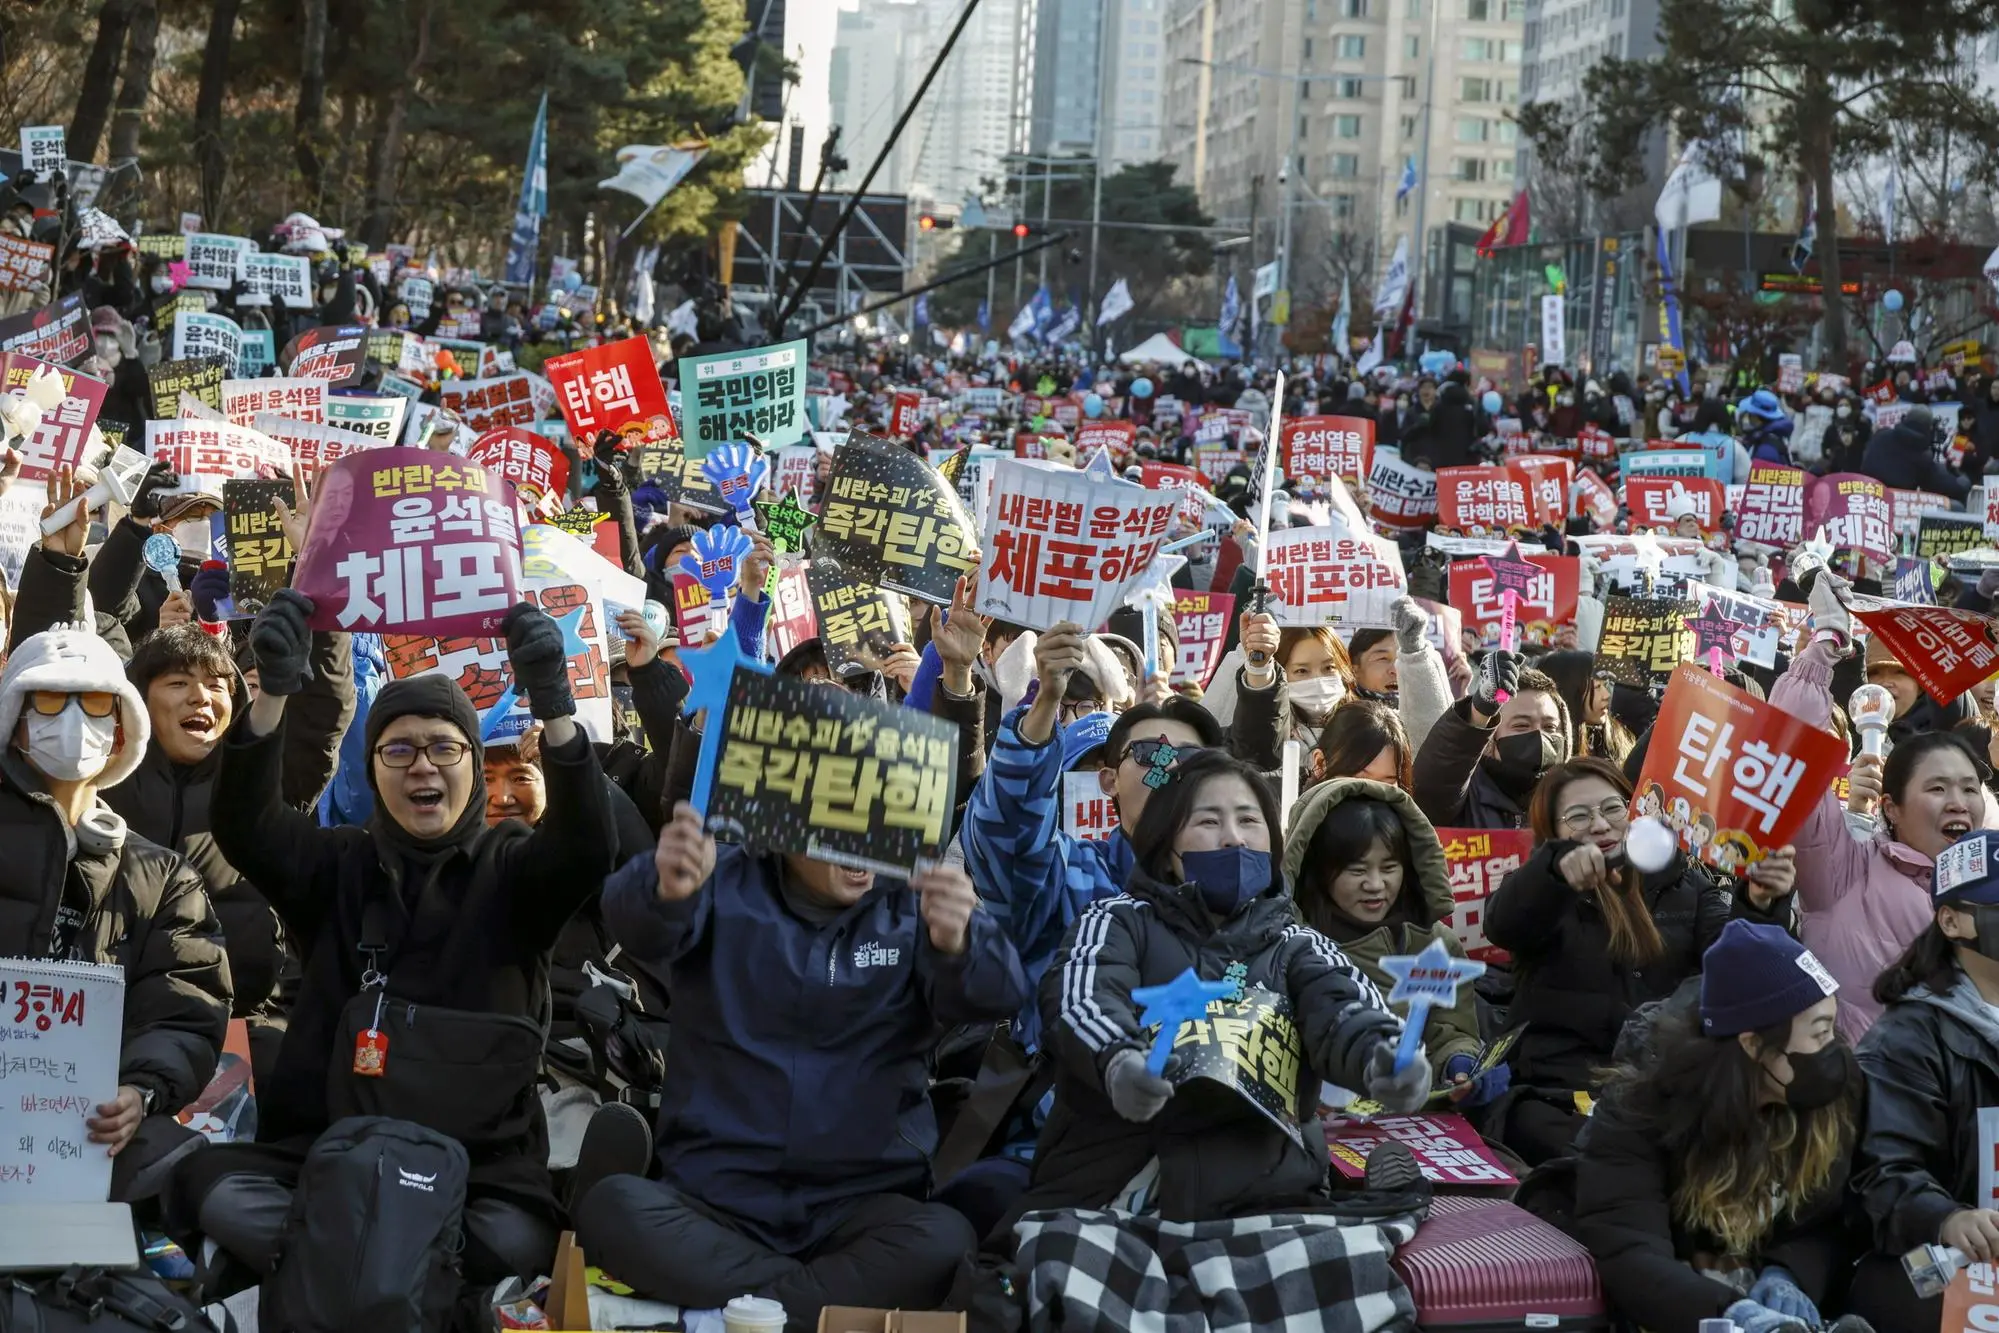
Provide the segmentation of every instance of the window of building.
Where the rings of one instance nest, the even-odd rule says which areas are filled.
[[[1518,97],[1518,86],[1515,80],[1496,80],[1493,84],[1493,100],[1503,104],[1512,104],[1516,102]]]
[[[1453,160],[1452,173],[1453,179],[1465,182],[1478,182],[1486,179],[1486,163],[1484,159],[1460,157]]]
[[[1359,19],[1366,18],[1368,13],[1368,0],[1341,0],[1341,17],[1351,19]]]
[[[1518,126],[1513,120],[1502,119],[1495,124],[1495,138],[1499,143],[1510,144],[1516,142]]]
[[[1504,20],[1510,22],[1520,22],[1525,20],[1527,9],[1527,0],[1504,0],[1503,13]],[[1621,5],[1622,0],[1613,0],[1613,3]]]
[[[1407,36],[1405,40],[1405,57],[1412,60],[1419,58],[1420,50],[1420,39],[1415,36]]]
[[[1492,58],[1491,48],[1493,44],[1484,38],[1476,37],[1461,38],[1460,59],[1467,62],[1484,62]]]
[[[1407,0],[1406,7],[1406,18],[1412,20],[1420,20],[1423,16],[1423,0]]]
[[[1298,97],[1301,102],[1309,102],[1313,81],[1308,78],[1298,80]]]
[[[1454,136],[1459,142],[1474,143],[1486,142],[1489,138],[1492,122],[1482,117],[1468,116],[1456,118],[1454,129]]]
[[[1361,135],[1362,118],[1358,115],[1338,115],[1332,119],[1334,137],[1345,139],[1358,139]]]
[[[1417,95],[1417,79],[1412,75],[1400,76],[1401,94],[1405,99],[1414,100]]]
[[[1507,64],[1517,64],[1521,58],[1522,50],[1522,45],[1519,41],[1509,40],[1501,40],[1494,44],[1497,49],[1497,59]]]
[[[1316,0],[1306,0],[1305,7],[1305,19],[1307,23],[1317,22],[1317,5]]]
[[[1395,213],[1398,218],[1408,217],[1413,196],[1413,194],[1400,197],[1395,204]]]
[[[1310,36],[1303,38],[1303,58],[1308,62],[1313,58],[1313,40]]]
[[[1492,161],[1490,165],[1490,178],[1496,181],[1512,181],[1515,176],[1515,160],[1511,158],[1503,158]]]
[[[1336,94],[1338,98],[1350,100],[1362,97],[1364,85],[1362,79],[1351,77],[1343,77],[1337,81]]]
[[[1329,202],[1331,214],[1335,219],[1346,220],[1353,218],[1356,212],[1356,196],[1352,194],[1335,194]]]
[[[1300,115],[1297,126],[1297,138],[1300,143],[1308,142],[1309,137],[1309,119]]]
[[[1477,22],[1487,21],[1490,17],[1493,0],[1463,0],[1463,17],[1466,21]]]
[[[1454,220],[1463,223],[1484,222],[1489,220],[1488,211],[1490,207],[1489,201],[1460,198],[1453,201],[1453,212]]]
[[[1401,137],[1406,140],[1416,138],[1418,121],[1415,115],[1405,115],[1400,118],[1401,124]]]
[[[1338,40],[1338,58],[1352,60],[1364,59],[1366,52],[1366,38],[1361,35],[1343,35]]]
[[[1329,156],[1329,174],[1335,179],[1356,179],[1359,174],[1359,158],[1358,154],[1336,153]]]
[[[1469,103],[1480,103],[1490,100],[1490,81],[1480,78],[1461,78],[1460,100]]]

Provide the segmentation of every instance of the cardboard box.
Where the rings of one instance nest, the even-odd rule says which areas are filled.
[[[588,1330],[592,1328],[585,1275],[585,1255],[573,1232],[565,1231],[560,1236],[546,1310],[551,1328],[559,1330]]]
[[[964,1313],[888,1310],[871,1308],[830,1306],[822,1309],[817,1333],[966,1333],[967,1317]]]

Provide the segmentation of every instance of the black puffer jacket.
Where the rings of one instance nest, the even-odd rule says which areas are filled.
[[[1593,894],[1578,893],[1560,875],[1555,863],[1578,844],[1562,839],[1539,846],[1529,860],[1506,877],[1488,902],[1484,926],[1490,942],[1512,952],[1518,982],[1508,1024],[1528,1024],[1511,1057],[1516,1084],[1551,1089],[1578,1090],[1594,1087],[1593,1071],[1610,1063],[1622,1026],[1640,1004],[1669,997],[1684,980],[1700,973],[1703,953],[1733,916],[1789,928],[1790,898],[1778,899],[1769,915],[1756,913],[1747,895],[1732,894],[1678,854],[1665,869],[1642,877],[1642,895],[1665,946],[1656,961],[1634,968],[1611,958],[1609,928]]]
[[[47,958],[66,885],[88,905],[72,951],[82,961],[119,964],[125,971],[124,1031],[118,1082],[155,1093],[155,1110],[171,1114],[193,1100],[215,1072],[229,1015],[232,985],[218,922],[195,871],[178,855],[130,834],[117,816],[100,802],[78,831],[69,830],[35,773],[11,751],[0,756],[0,955]]]
[[[1238,1093],[1205,1080],[1190,1080],[1147,1124],[1128,1122],[1111,1106],[1102,1079],[1117,1052],[1149,1049],[1133,989],[1169,983],[1192,966],[1204,981],[1221,980],[1232,962],[1246,966],[1245,986],[1262,987],[1290,1001],[1302,1055],[1294,1072],[1300,1086],[1315,1090],[1324,1078],[1352,1088],[1363,1087],[1368,1059],[1381,1042],[1397,1040],[1400,1026],[1373,985],[1330,940],[1300,923],[1291,900],[1276,887],[1223,922],[1216,921],[1194,885],[1162,885],[1134,870],[1126,895],[1096,901],[1078,918],[1045,975],[1039,992],[1045,1030],[1059,1064],[1054,1109],[1041,1137],[1023,1210],[1105,1206],[1155,1155],[1160,1160],[1159,1205],[1167,1220],[1211,1220],[1306,1204],[1323,1193],[1328,1161],[1323,1140],[1314,1132],[1295,1142]]]
[[[1889,429],[1876,432],[1866,444],[1860,471],[1892,488],[1916,489],[1961,499],[1968,493],[1971,483],[1938,460],[1934,451],[1932,418],[1926,412],[1912,413]]]
[[[1460,698],[1440,715],[1421,745],[1413,763],[1411,795],[1434,826],[1441,828],[1516,829],[1526,825],[1525,807],[1500,787],[1479,762],[1487,743],[1493,738],[1493,728],[1476,726],[1470,719],[1470,700]]]

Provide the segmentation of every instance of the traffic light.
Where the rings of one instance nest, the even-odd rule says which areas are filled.
[[[918,218],[918,224],[919,230],[927,232],[935,230],[948,230],[956,227],[956,220],[951,218],[943,217],[929,213],[921,213]]]
[[[1047,234],[1048,228],[1043,224],[1018,221],[1013,226],[1012,231],[1016,238],[1021,239]]]

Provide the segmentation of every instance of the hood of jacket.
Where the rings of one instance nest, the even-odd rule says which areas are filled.
[[[1954,987],[1946,993],[1938,993],[1920,985],[1908,993],[1907,1000],[1940,1009],[1952,1017],[1956,1022],[1986,1043],[1995,1060],[1999,1060],[1999,1010],[1986,1003],[1973,982],[1960,970]]]
[[[1449,886],[1448,865],[1434,828],[1410,795],[1393,785],[1357,778],[1336,778],[1312,787],[1292,809],[1283,852],[1282,877],[1286,892],[1295,897],[1309,843],[1329,812],[1344,802],[1354,800],[1375,800],[1391,806],[1407,831],[1411,860],[1417,879],[1415,894],[1405,883],[1403,897],[1420,924],[1428,926],[1451,921],[1456,905]]]

